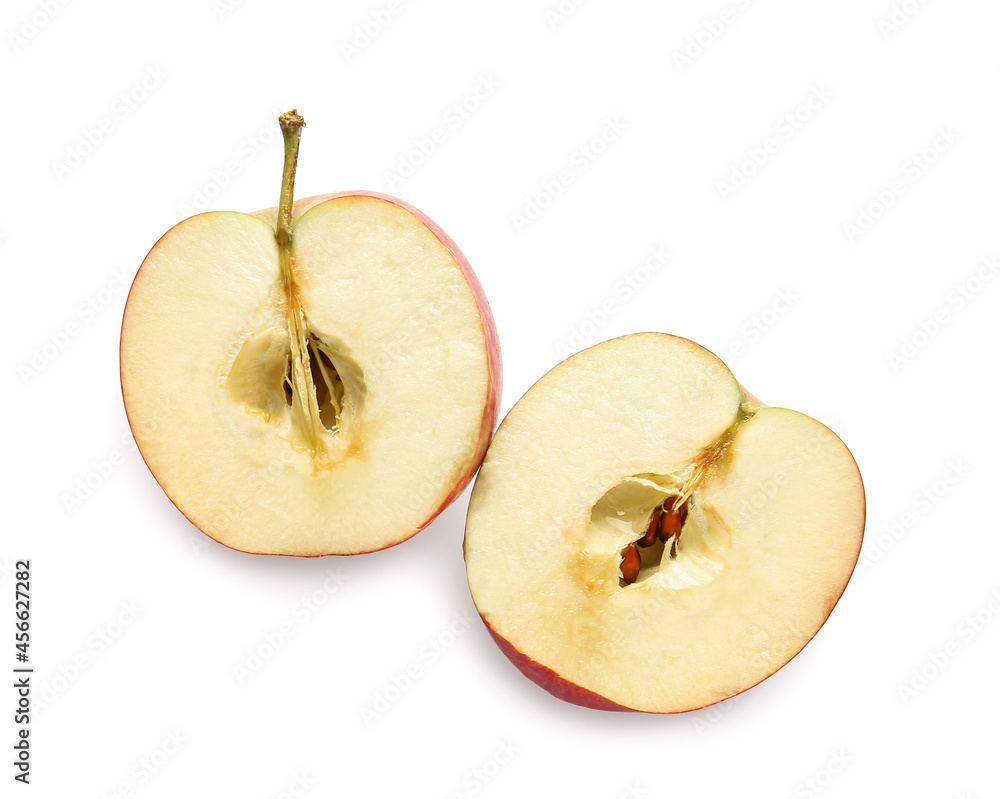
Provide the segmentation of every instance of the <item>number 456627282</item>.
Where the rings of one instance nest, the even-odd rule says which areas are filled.
[[[15,640],[16,658],[18,662],[24,663],[28,661],[28,650],[30,643],[30,561],[25,560],[16,562],[15,609],[16,627]]]

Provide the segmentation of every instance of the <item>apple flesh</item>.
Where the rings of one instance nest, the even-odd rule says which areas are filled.
[[[538,381],[511,410],[494,436],[472,493],[464,542],[468,580],[474,602],[500,648],[525,675],[559,698],[589,707],[666,713],[686,711],[719,702],[760,682],[790,660],[819,630],[844,591],[860,552],[865,518],[864,490],[856,463],[843,442],[823,424],[793,410],[765,407],[750,399],[722,361],[695,343],[665,334],[643,333],[608,341],[570,357]]]
[[[302,199],[292,206],[283,247],[280,209],[254,213],[210,212],[186,219],[167,232],[146,256],[130,291],[122,326],[121,377],[126,409],[136,442],[153,475],[176,506],[200,529],[225,545],[248,552],[308,556],[367,552],[398,544],[426,526],[459,494],[481,463],[497,419],[501,387],[500,350],[494,321],[483,291],[465,257],[441,229],[413,207],[383,194],[353,192]]]

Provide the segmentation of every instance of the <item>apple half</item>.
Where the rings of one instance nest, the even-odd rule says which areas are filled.
[[[824,623],[846,587],[860,552],[865,518],[864,488],[855,460],[841,440],[820,422],[792,410],[764,407],[747,394],[720,358],[686,339],[658,333],[640,333],[608,341],[569,357],[534,384],[504,419],[492,441],[472,493],[464,542],[469,587],[477,608],[500,648],[525,675],[559,698],[592,708],[669,713],[698,709],[744,691],[775,672],[803,648]]]
[[[370,192],[349,192],[291,201],[301,119],[293,111],[280,119],[287,146],[280,207],[256,213],[206,212],[180,222],[158,241],[139,268],[127,301],[121,335],[121,382],[128,418],[141,454],[166,494],[195,526],[225,545],[246,552],[309,556],[369,552],[402,542],[430,523],[463,489],[480,464],[497,420],[501,387],[500,349],[494,321],[480,283],[455,243],[424,215],[400,200]]]

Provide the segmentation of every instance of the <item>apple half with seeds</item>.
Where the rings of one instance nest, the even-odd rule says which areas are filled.
[[[865,492],[855,460],[843,442],[822,423],[792,410],[765,407],[745,392],[724,363],[711,352],[681,337],[643,332],[608,341],[574,355],[543,376],[509,412],[494,437],[472,492],[464,543],[469,587],[477,608],[500,648],[525,675],[559,698],[592,708],[670,713],[702,708],[752,687],[786,664],[820,629],[844,591],[859,556],[865,519]]]
[[[459,494],[479,466],[496,423],[501,391],[500,349],[493,317],[479,282],[456,244],[423,214],[400,200],[366,191],[330,194],[293,202],[292,196],[302,118],[293,111],[280,117],[286,147],[280,206],[253,214],[211,211],[184,220],[161,237],[141,265],[128,297],[121,335],[121,383],[128,417],[137,445],[156,480],[181,512],[206,534],[228,546],[245,552],[308,556],[369,552],[400,543],[427,525]]]

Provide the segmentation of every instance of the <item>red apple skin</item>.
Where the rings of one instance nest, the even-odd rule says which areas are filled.
[[[356,190],[317,195],[298,200],[293,203],[293,221],[308,209],[326,200],[354,196],[372,197],[396,204],[414,215],[430,229],[456,261],[472,291],[484,331],[490,383],[480,428],[477,448],[467,468],[438,508],[421,524],[398,540],[381,548],[388,549],[410,539],[436,519],[466,487],[479,468],[485,455],[498,421],[502,390],[502,360],[498,331],[487,297],[468,260],[451,237],[431,219],[413,206],[397,198],[374,191]],[[277,220],[277,207],[249,213],[275,227]],[[126,415],[131,431],[132,425],[122,386]],[[186,518],[190,519],[168,493],[168,498]],[[286,557],[322,557],[325,555],[287,555]],[[365,550],[342,555],[365,554],[372,550]],[[269,555],[274,553],[247,552],[251,554]],[[120,383],[122,361],[120,352]],[[137,282],[134,278],[130,292]],[[156,249],[158,241],[149,252]],[[119,346],[125,339],[122,335]]]
[[[599,710],[635,712],[633,708],[620,705],[561,677],[553,670],[535,661],[516,650],[508,641],[496,633],[487,621],[483,620],[491,636],[505,656],[528,678],[557,698],[581,706]]]

